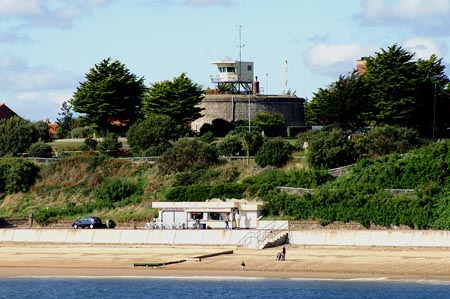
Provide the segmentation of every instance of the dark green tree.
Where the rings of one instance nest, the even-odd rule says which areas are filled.
[[[62,111],[57,114],[61,117],[57,118],[57,122],[58,126],[57,130],[57,134],[59,138],[65,138],[70,135],[70,133],[73,128],[74,122],[72,110],[72,106],[69,102],[65,101],[62,104],[61,110]]]
[[[52,157],[53,150],[51,146],[48,144],[41,141],[35,142],[37,143],[32,144],[29,150],[28,155],[31,157],[50,158]]]
[[[383,126],[385,127],[376,127],[372,129],[366,134],[362,135],[360,139],[355,137],[354,141],[358,147],[363,147],[362,152],[370,157],[376,157],[396,153],[405,153],[413,148],[417,143],[417,132],[412,129],[403,127]]]
[[[446,137],[447,129],[450,125],[450,121],[447,116],[450,112],[450,98],[444,94],[449,81],[444,72],[446,67],[442,64],[442,59],[438,59],[434,54],[428,59],[424,60],[420,59],[417,62],[417,71],[418,83],[416,89],[416,108],[413,115],[411,116],[415,123],[415,129],[419,131],[421,136],[432,136],[434,132],[437,137]],[[433,131],[433,125],[435,126]]]
[[[310,102],[305,105],[306,119],[308,125],[332,125],[336,128],[352,131],[356,128],[366,126],[382,126],[386,125],[404,127],[408,127],[418,131],[420,136],[431,137],[431,132],[436,131],[436,136],[444,136],[450,124],[450,120],[445,116],[450,112],[450,99],[445,92],[445,87],[449,81],[444,72],[445,67],[440,59],[433,55],[427,60],[414,60],[415,54],[407,51],[397,45],[393,45],[386,50],[383,49],[372,57],[366,58],[366,71],[364,75],[357,75],[355,71],[347,77],[340,76],[338,80],[325,89],[319,89]]]
[[[170,174],[196,169],[205,168],[218,162],[218,154],[215,146],[199,141],[196,139],[181,139],[174,143],[173,147],[167,150],[159,159],[158,167],[162,172]]]
[[[290,147],[288,143],[281,139],[277,138],[275,139],[266,139],[261,147],[257,153],[255,157],[255,161],[258,166],[264,167],[269,166],[267,165],[278,167],[284,166],[289,160],[290,156]]]
[[[334,129],[324,128],[307,137],[308,139],[308,145],[306,153],[307,160],[309,165],[316,169],[326,169],[349,165],[356,161],[356,154],[353,143],[343,131]]]
[[[0,159],[0,193],[11,194],[21,192],[27,192],[29,189],[35,182],[38,177],[39,173],[39,167],[32,162],[22,158],[14,158],[9,157]]]
[[[8,119],[0,119],[0,157],[8,154],[13,156],[17,155],[21,153],[26,153],[31,145],[38,140],[38,139],[35,133],[36,129],[33,123],[27,120],[21,118],[17,116],[14,116]]]
[[[265,113],[258,113],[253,123],[253,124],[261,129],[265,136],[271,137],[280,136],[285,136],[287,132],[286,129],[286,124],[284,116],[280,113],[263,112]]]
[[[218,143],[217,142],[217,146],[219,154],[226,156],[240,155],[244,154],[243,150],[242,141],[242,137],[237,134],[228,134],[223,140]]]
[[[143,108],[142,108],[145,118],[151,118],[157,115],[165,115],[169,116],[179,124],[187,126],[193,121],[201,117],[201,112],[203,109],[198,106],[203,98],[204,92],[200,86],[191,81],[184,72],[178,77],[174,78],[173,81],[166,80],[152,84],[143,100]]]
[[[126,66],[118,61],[113,61],[110,57],[95,65],[86,76],[86,80],[79,85],[70,102],[75,112],[85,114],[80,117],[80,122],[84,125],[92,125],[100,130],[105,137],[107,131],[118,132],[126,132],[129,126],[135,122],[140,116],[142,99],[144,93],[146,89],[143,77],[139,78],[130,72]]]
[[[142,154],[150,148],[153,147],[163,146],[165,148],[169,147],[171,142],[186,134],[186,127],[179,125],[170,117],[166,115],[159,115],[148,119],[138,122],[131,126],[126,136],[129,144],[133,152]]]
[[[45,121],[39,121],[34,123],[34,132],[33,137],[36,141],[39,140],[43,142],[50,142],[52,139],[50,134],[49,127],[48,123]]]
[[[117,151],[122,147],[122,143],[119,141],[119,137],[117,134],[110,132],[108,132],[101,142],[98,145],[98,149],[106,151],[113,151],[113,152]]]
[[[332,125],[343,130],[352,129],[362,126],[364,121],[362,117],[367,107],[365,97],[365,89],[364,82],[357,75],[355,71],[347,76],[340,76],[338,80],[325,89],[321,89],[313,95],[312,100],[305,105],[306,115],[308,125]]]
[[[91,138],[87,138],[83,141],[85,142],[80,146],[80,150],[85,151],[92,151],[96,150],[98,145],[98,141],[95,139]]]
[[[415,106],[415,88],[417,84],[417,64],[413,61],[414,55],[397,45],[393,45],[386,50],[382,49],[380,53],[376,53],[375,57],[369,57],[366,61],[366,71],[364,78],[368,92],[368,104],[371,108],[367,115],[367,121],[372,125],[391,125],[406,126],[410,127],[414,125],[411,120],[411,116],[414,112]]]

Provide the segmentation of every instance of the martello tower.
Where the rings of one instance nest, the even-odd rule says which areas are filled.
[[[258,113],[269,112],[273,113],[277,112],[283,115],[288,127],[300,127],[305,125],[304,116],[304,104],[305,100],[294,95],[285,94],[277,95],[263,95],[259,93],[259,85],[256,75],[254,78],[254,63],[246,61],[221,60],[210,62],[217,66],[218,73],[210,76],[211,80],[215,85],[215,89],[208,89],[204,98],[199,106],[205,110],[202,111],[203,117],[196,120],[191,124],[191,128],[195,131],[200,132],[205,125],[211,125],[216,121],[222,121],[231,122],[246,120],[253,120]]]

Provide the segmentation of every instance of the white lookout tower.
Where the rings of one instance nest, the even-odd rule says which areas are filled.
[[[218,71],[219,69],[219,74],[210,76],[211,82],[217,84],[217,90],[219,93],[240,94],[248,94],[259,93],[259,88],[253,88],[253,78],[254,74],[253,67],[253,62],[236,61],[228,60],[222,60],[220,61],[214,61],[209,63],[217,65]]]

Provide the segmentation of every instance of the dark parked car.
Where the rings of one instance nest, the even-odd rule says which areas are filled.
[[[88,217],[84,217],[74,222],[73,221],[72,227],[76,229],[80,227],[81,228],[85,228],[87,227],[92,229],[94,228],[98,228],[103,227],[103,225],[101,219],[98,217],[94,217],[90,216]]]

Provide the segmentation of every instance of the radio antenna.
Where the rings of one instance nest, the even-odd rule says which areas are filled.
[[[242,59],[242,48],[245,47],[245,44],[242,44],[242,29],[243,25],[238,25],[239,29],[239,45],[237,46],[239,49],[239,67],[238,82],[242,81],[241,80],[241,71],[242,67],[241,63]]]

